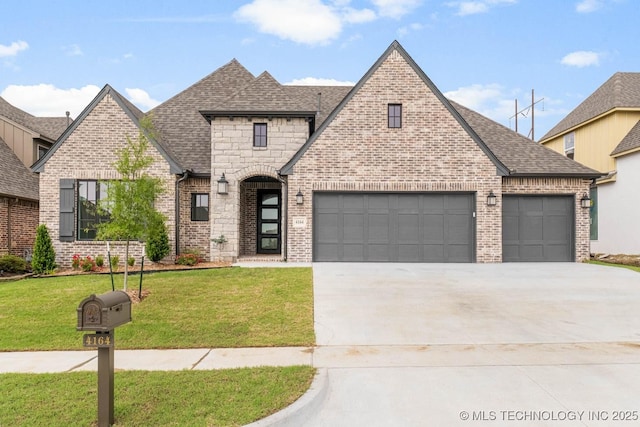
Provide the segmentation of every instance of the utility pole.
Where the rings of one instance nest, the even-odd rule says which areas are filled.
[[[530,139],[535,140],[534,134],[535,118],[535,105],[540,102],[544,102],[544,97],[536,101],[535,102],[534,89],[531,89],[531,104],[521,110],[518,110],[518,101],[519,100],[515,99],[515,114],[508,119],[510,120],[515,117],[515,131],[518,132],[518,116],[521,115],[525,118],[528,114],[531,110],[531,127],[527,137],[530,137]],[[544,110],[544,103],[543,105],[543,112]]]

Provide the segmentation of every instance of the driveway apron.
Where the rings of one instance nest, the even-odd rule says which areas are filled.
[[[640,425],[640,383],[633,379],[640,376],[640,275],[629,270],[585,264],[563,263],[525,264],[377,264],[315,263],[314,268],[315,325],[318,348],[314,355],[314,366],[328,368],[328,393],[318,412],[307,420],[307,426],[454,426],[458,425],[569,426],[597,426],[614,425],[614,417],[632,417]]]

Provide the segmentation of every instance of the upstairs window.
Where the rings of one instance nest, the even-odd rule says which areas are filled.
[[[267,147],[267,123],[254,123],[254,132],[253,147]]]
[[[191,198],[191,221],[209,221],[209,193],[192,193]]]
[[[388,128],[402,128],[402,104],[388,104]]]
[[[567,157],[571,159],[574,159],[575,140],[575,132],[571,132],[571,133],[565,135],[564,138],[564,152]]]

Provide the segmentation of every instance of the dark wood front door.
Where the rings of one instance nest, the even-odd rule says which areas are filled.
[[[257,223],[257,253],[264,254],[275,254],[280,253],[281,247],[281,194],[280,190],[258,190]]]

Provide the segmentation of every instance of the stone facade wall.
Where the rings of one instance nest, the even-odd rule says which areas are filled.
[[[527,178],[505,177],[503,181],[502,194],[519,195],[535,194],[538,195],[571,195],[575,196],[575,262],[581,262],[589,259],[590,255],[590,219],[589,210],[580,206],[580,200],[584,193],[589,194],[590,180],[586,180],[577,178]],[[500,196],[498,199],[500,204]]]
[[[496,167],[399,53],[393,51],[346,105],[296,164],[293,175],[288,176],[289,187],[294,194],[300,188],[305,197],[304,205],[297,205],[294,197],[289,197],[288,212],[290,224],[295,217],[306,219],[306,228],[288,228],[288,260],[307,262],[312,260],[312,234],[313,191],[443,192],[471,192],[476,194],[476,262],[501,262],[501,208],[486,205],[486,197],[491,190],[499,195],[502,178],[496,175]],[[402,128],[388,128],[387,107],[389,103],[402,104]]]
[[[38,202],[19,199],[0,197],[0,256],[9,254],[17,256],[24,257],[26,252],[31,252],[34,245],[36,233],[36,229],[39,224],[39,211]]]
[[[60,242],[59,237],[59,215],[60,179],[86,179],[109,180],[118,179],[118,175],[112,166],[117,157],[116,151],[126,146],[126,137],[137,139],[139,130],[132,121],[108,93],[47,161],[40,175],[40,221],[48,226],[56,253],[56,260],[60,266],[69,266],[74,254],[95,256],[99,254],[107,255],[104,242],[94,241],[84,241]],[[172,253],[166,258],[175,258],[175,180],[166,161],[155,148],[151,147],[147,153],[153,156],[154,162],[149,169],[149,174],[158,177],[163,181],[165,191],[156,204],[156,208],[167,217],[167,226]],[[125,243],[112,243],[111,254],[119,256],[121,265],[124,261]],[[142,246],[136,242],[130,242],[130,255],[139,260],[142,253]],[[77,199],[76,201],[76,224],[77,222]]]
[[[252,208],[247,203],[251,203],[250,199],[241,201],[241,182],[255,176],[263,176],[278,179],[277,170],[292,157],[307,139],[309,135],[309,125],[305,118],[236,118],[232,119],[216,117],[211,124],[212,143],[211,216],[211,237],[215,238],[224,235],[228,242],[217,247],[212,243],[211,253],[222,260],[234,260],[244,251],[248,251],[247,242],[241,244],[241,235],[246,232],[242,231],[241,220],[244,207]],[[267,123],[267,147],[253,147],[253,123]],[[217,181],[223,173],[229,183],[228,194],[223,195],[217,194]]]
[[[211,255],[210,250],[211,201],[211,183],[209,178],[189,178],[179,184],[180,210],[180,219],[179,252],[194,250],[198,252],[203,259],[210,259]],[[209,195],[209,211],[210,213],[208,221],[191,221],[191,195],[194,193],[205,193]]]

